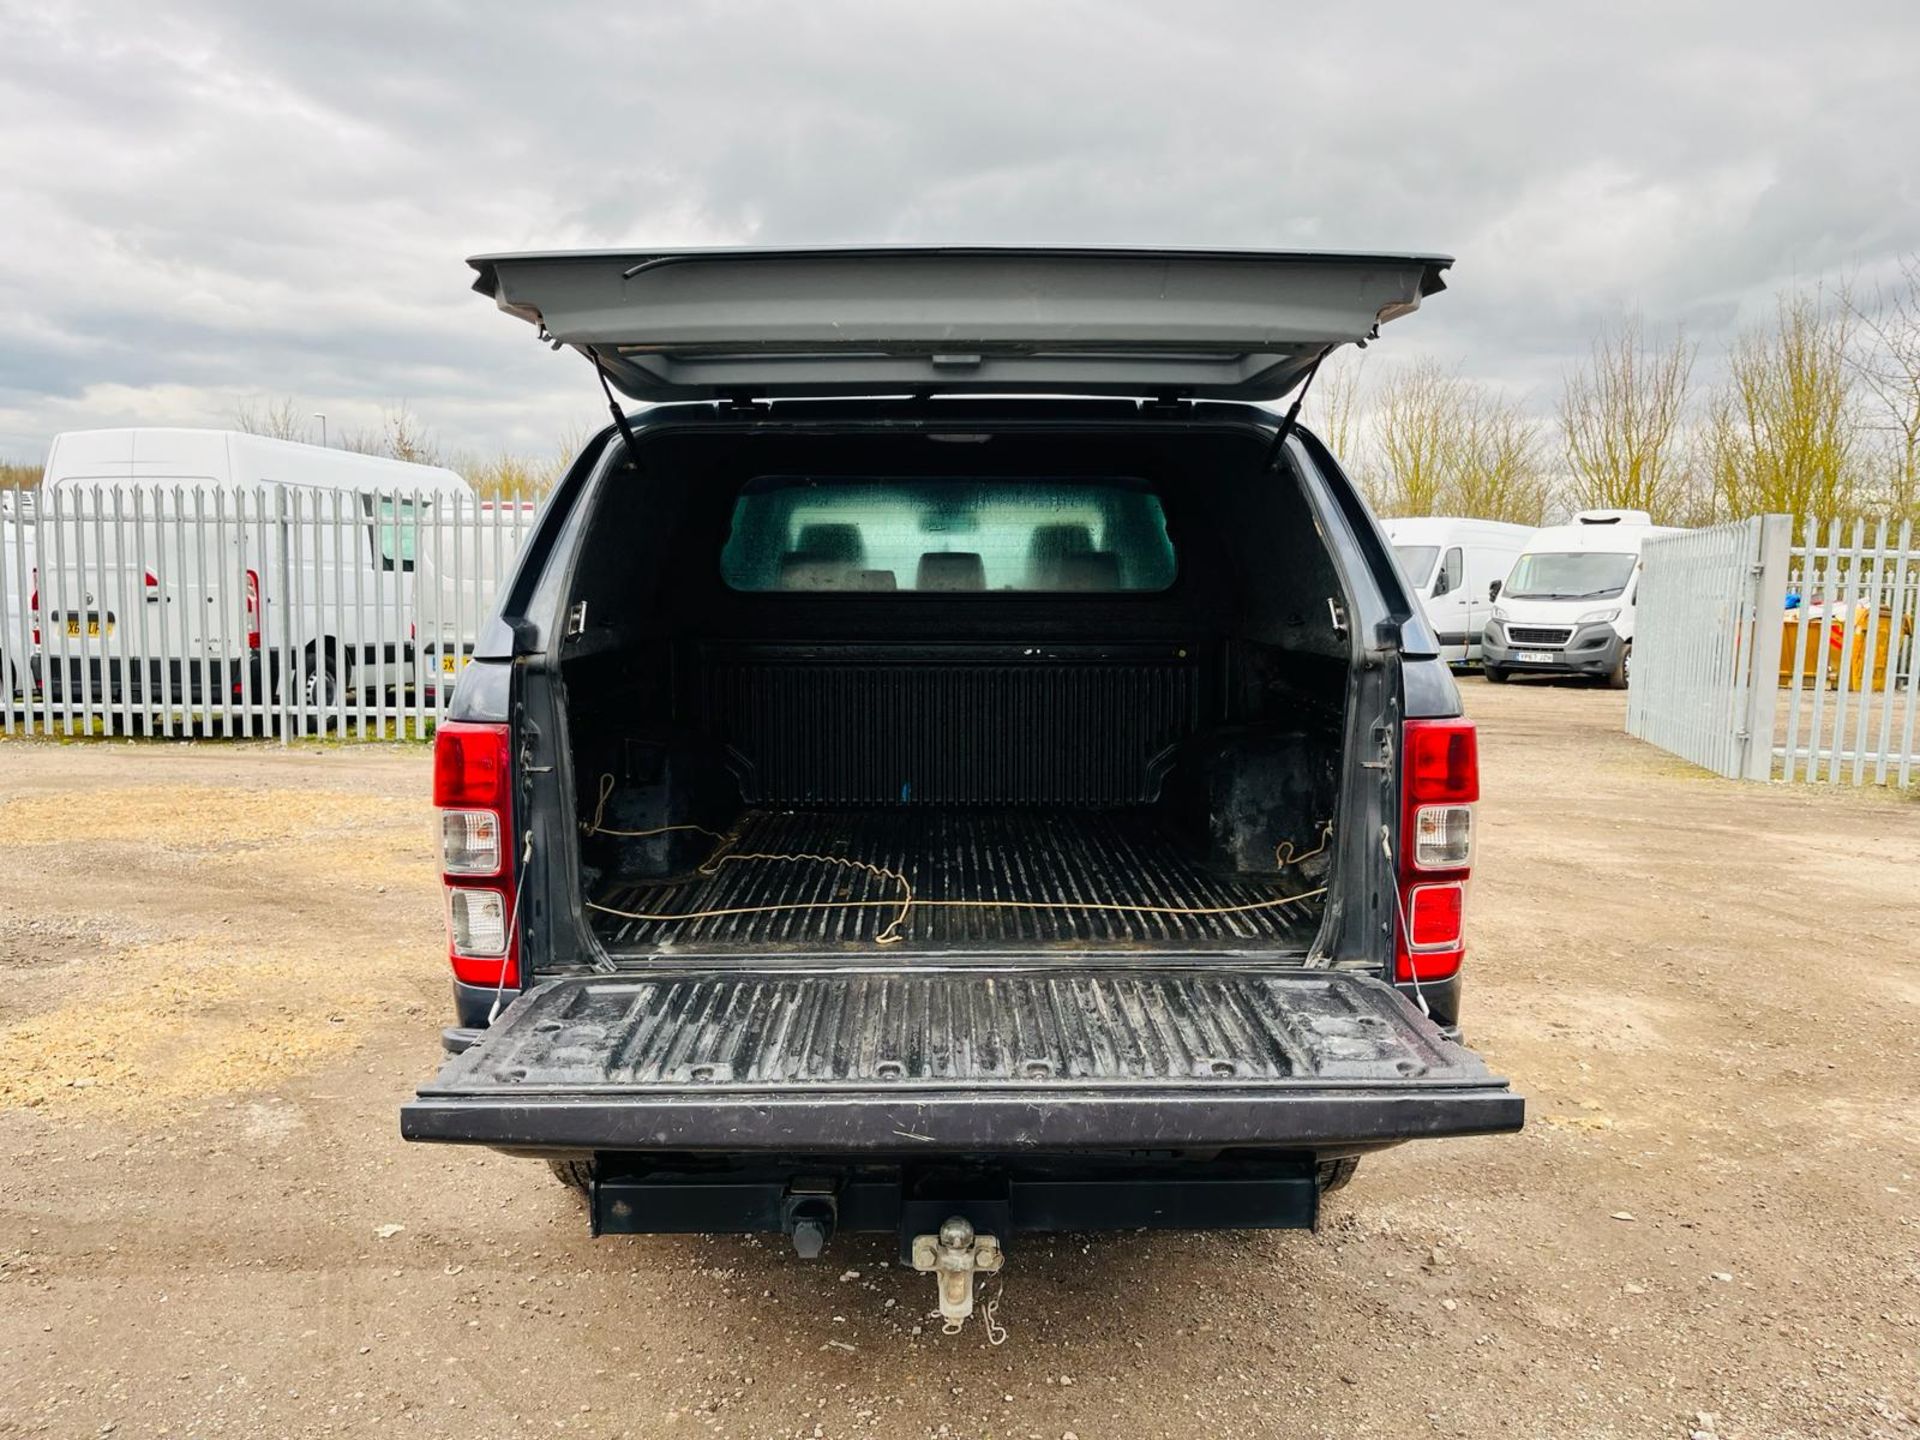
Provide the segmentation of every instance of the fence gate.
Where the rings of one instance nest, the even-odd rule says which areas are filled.
[[[1775,690],[1789,553],[1789,523],[1785,516],[1763,517],[1651,539],[1644,545],[1637,593],[1627,723],[1627,732],[1727,778],[1768,779],[1772,774]]]
[[[1920,780],[1920,693],[1916,631],[1920,626],[1920,555],[1911,523],[1807,520],[1797,544],[1787,516],[1765,516],[1648,541],[1639,586],[1627,728],[1630,733],[1727,777],[1909,786]]]
[[[1778,683],[1783,714],[1772,745],[1782,779],[1857,785],[1869,783],[1908,786],[1920,779],[1920,735],[1916,731],[1916,629],[1920,629],[1920,558],[1912,523],[1820,522],[1810,518],[1792,554]]]

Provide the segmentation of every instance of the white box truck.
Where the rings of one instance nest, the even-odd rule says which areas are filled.
[[[1436,635],[1444,659],[1458,667],[1479,661],[1482,633],[1490,617],[1492,604],[1489,593],[1493,582],[1503,581],[1534,530],[1528,526],[1474,518],[1421,516],[1384,519],[1382,523],[1409,584]]]
[[[1505,581],[1488,592],[1495,603],[1482,639],[1482,664],[1487,680],[1503,683],[1516,674],[1583,676],[1602,680],[1615,689],[1626,689],[1630,678],[1635,603],[1644,541],[1677,531],[1652,524],[1649,513],[1637,510],[1590,510],[1577,513],[1571,524],[1544,527],[1532,533]]]
[[[418,537],[440,509],[473,505],[472,487],[450,470],[235,432],[144,428],[69,432],[54,438],[38,500],[37,626],[42,636],[34,672],[50,698],[70,703],[294,705],[313,712],[413,685],[414,575]]]

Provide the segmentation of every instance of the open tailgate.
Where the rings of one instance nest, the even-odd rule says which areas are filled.
[[[900,247],[863,249],[619,251],[493,255],[472,258],[476,290],[537,327],[542,338],[582,350],[624,393],[643,401],[893,394],[1040,393],[1270,400],[1291,391],[1316,360],[1338,344],[1365,341],[1442,287],[1448,256],[1249,251]]]
[[[1088,1148],[1323,1147],[1518,1130],[1525,1104],[1471,1052],[1448,1040],[1392,987],[1369,977],[1320,970],[1070,969],[1057,964],[1031,969],[754,974],[712,973],[554,979],[524,993],[474,1047],[453,1058],[401,1113],[406,1139],[543,1148],[798,1153],[980,1151],[1003,1153]]]

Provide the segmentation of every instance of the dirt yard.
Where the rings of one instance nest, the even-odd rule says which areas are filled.
[[[536,1163],[399,1141],[395,1108],[436,1062],[447,997],[421,749],[4,743],[0,762],[0,1435],[797,1436],[1100,1437],[1326,1435],[1847,1437],[1920,1435],[1920,803],[1888,795],[1743,787],[1709,778],[1621,737],[1622,699],[1600,691],[1469,684],[1488,786],[1473,909],[1469,1036],[1531,1100],[1524,1135],[1407,1147],[1367,1162],[1321,1232],[1125,1237],[1019,1247],[999,1311],[1011,1338],[938,1336],[929,1281],[888,1264],[887,1242],[841,1236],[824,1264],[801,1265],[777,1243],[729,1238],[588,1240],[580,1210]]]

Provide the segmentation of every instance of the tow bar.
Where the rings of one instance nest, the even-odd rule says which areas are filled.
[[[975,1275],[999,1273],[1004,1259],[997,1237],[976,1235],[973,1225],[964,1217],[955,1215],[942,1222],[937,1234],[916,1235],[911,1242],[911,1258],[915,1271],[935,1274],[939,1293],[939,1307],[945,1334],[958,1334],[975,1310]]]

